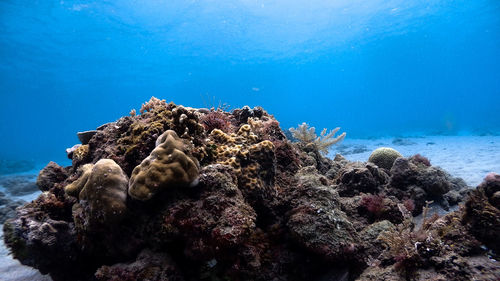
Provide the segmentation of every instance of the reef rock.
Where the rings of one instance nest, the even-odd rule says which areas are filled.
[[[426,161],[422,162],[420,157],[401,158],[396,159],[390,171],[390,179],[389,186],[391,190],[389,193],[401,198],[405,196],[409,196],[414,201],[416,209],[420,211],[425,204],[425,201],[435,201],[439,203],[446,209],[451,205],[457,204],[465,195],[468,188],[463,180],[453,177],[439,167],[430,166],[430,162]]]
[[[500,189],[500,175],[494,173],[490,173],[485,178],[481,184],[476,189],[471,192],[468,199],[465,204],[466,208],[465,215],[463,219],[464,223],[468,225],[471,232],[475,237],[497,253],[500,253],[500,242],[498,238],[500,235],[500,209],[495,197]]]
[[[88,144],[91,138],[96,134],[97,134],[97,130],[88,130],[90,131],[86,131],[78,132],[77,135],[78,139],[79,139],[82,145],[84,145]]]
[[[360,192],[377,194],[381,191],[381,187],[389,181],[389,177],[384,170],[371,163],[367,163],[365,164],[357,164],[347,165],[339,171],[339,176],[337,182],[339,186],[338,191],[341,196],[351,196],[359,194]]]
[[[98,281],[112,281],[135,280],[159,280],[180,281],[184,280],[172,259],[167,254],[161,253],[155,253],[150,250],[143,250],[138,256],[136,260],[130,263],[121,263],[110,266],[103,266],[96,271],[95,276]]]
[[[67,171],[56,163],[51,161],[41,170],[36,180],[36,184],[41,191],[47,191],[54,187],[55,184],[65,181],[68,177]]]

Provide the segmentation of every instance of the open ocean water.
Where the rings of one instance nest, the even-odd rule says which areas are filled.
[[[31,171],[32,176],[51,159],[62,165],[70,165],[65,149],[79,143],[75,132],[93,129],[127,114],[153,96],[190,107],[216,107],[224,103],[231,108],[261,106],[276,117],[284,130],[306,121],[317,129],[341,127],[348,137],[329,154],[342,153],[350,160],[366,161],[370,152],[381,144],[397,147],[405,156],[421,153],[456,176],[463,177],[470,186],[477,185],[487,172],[500,170],[500,1],[439,0],[391,1],[260,0],[76,1],[35,1],[1,0],[0,6],[0,175]],[[0,280],[49,280],[28,268],[22,267],[9,257],[3,243],[0,248]],[[21,198],[30,201],[36,192]],[[393,143],[394,139],[401,139],[407,143]],[[8,199],[19,199],[7,192]]]
[[[227,103],[233,108],[260,105],[276,116],[285,129],[305,121],[319,128],[342,127],[349,138],[413,134],[497,134],[500,129],[500,2],[488,0],[344,1],[184,1],[23,1],[5,0],[0,2],[0,98],[2,106],[0,113],[0,157],[15,159],[30,159],[43,162],[65,158],[64,149],[78,142],[75,133],[115,120],[154,96],[187,106],[204,107]]]

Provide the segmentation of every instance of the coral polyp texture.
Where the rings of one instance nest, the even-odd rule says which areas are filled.
[[[293,132],[297,142],[287,139],[278,121],[261,107],[244,107],[231,111],[190,108],[152,97],[138,112],[98,127],[67,154],[73,161],[70,167],[62,167],[51,161],[40,173],[36,185],[43,191],[37,199],[15,210],[15,216],[4,223],[4,240],[14,257],[23,263],[50,275],[53,280],[377,280],[499,280],[500,274],[498,238],[500,234],[500,176],[491,172],[477,189],[469,188],[462,179],[455,178],[420,155],[405,158],[398,153],[383,151],[380,157],[367,162],[350,162],[339,154],[333,160],[323,156],[330,146],[344,138],[345,134],[333,137],[338,130],[318,135],[304,123]],[[429,207],[453,211],[441,217],[429,215]],[[424,216],[420,226],[413,216]]]
[[[186,146],[173,130],[168,130],[159,136],[156,142],[156,147],[147,158],[142,161],[132,172],[128,192],[131,197],[135,199],[144,201],[149,199],[162,190],[176,186],[189,185],[194,185],[197,181],[199,170],[199,165],[197,159],[190,155],[189,151]]]
[[[402,157],[402,155],[396,150],[392,148],[386,147],[382,147],[375,149],[370,156],[368,160],[370,162],[375,164],[381,168],[390,169],[397,158]]]

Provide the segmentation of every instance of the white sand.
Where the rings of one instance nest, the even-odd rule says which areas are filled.
[[[492,172],[500,173],[500,136],[428,136],[420,138],[403,138],[403,140],[415,144],[407,145],[396,145],[392,143],[395,138],[365,139],[345,139],[341,146],[332,150],[330,156],[332,157],[346,146],[344,150],[351,151],[355,148],[359,148],[366,147],[369,151],[361,153],[343,155],[349,160],[354,161],[367,161],[372,151],[378,147],[382,146],[391,147],[397,150],[405,156],[410,156],[418,153],[430,159],[432,165],[440,166],[454,176],[463,178],[470,186],[475,187],[480,183],[487,173]]]

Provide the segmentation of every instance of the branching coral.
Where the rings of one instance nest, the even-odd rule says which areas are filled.
[[[142,114],[145,112],[151,111],[154,108],[158,106],[166,106],[166,102],[165,100],[161,100],[155,97],[151,97],[151,99],[147,102],[142,104],[140,111],[141,115]],[[135,111],[134,112],[135,114]]]
[[[311,143],[315,145],[318,151],[325,155],[328,153],[330,148],[335,144],[341,141],[345,138],[346,134],[345,132],[335,137],[335,135],[340,129],[340,127],[335,128],[328,133],[326,128],[323,129],[319,136],[317,136],[315,131],[315,127],[311,127],[306,123],[304,122],[296,128],[291,128],[289,129],[294,137],[302,144],[306,145]]]

